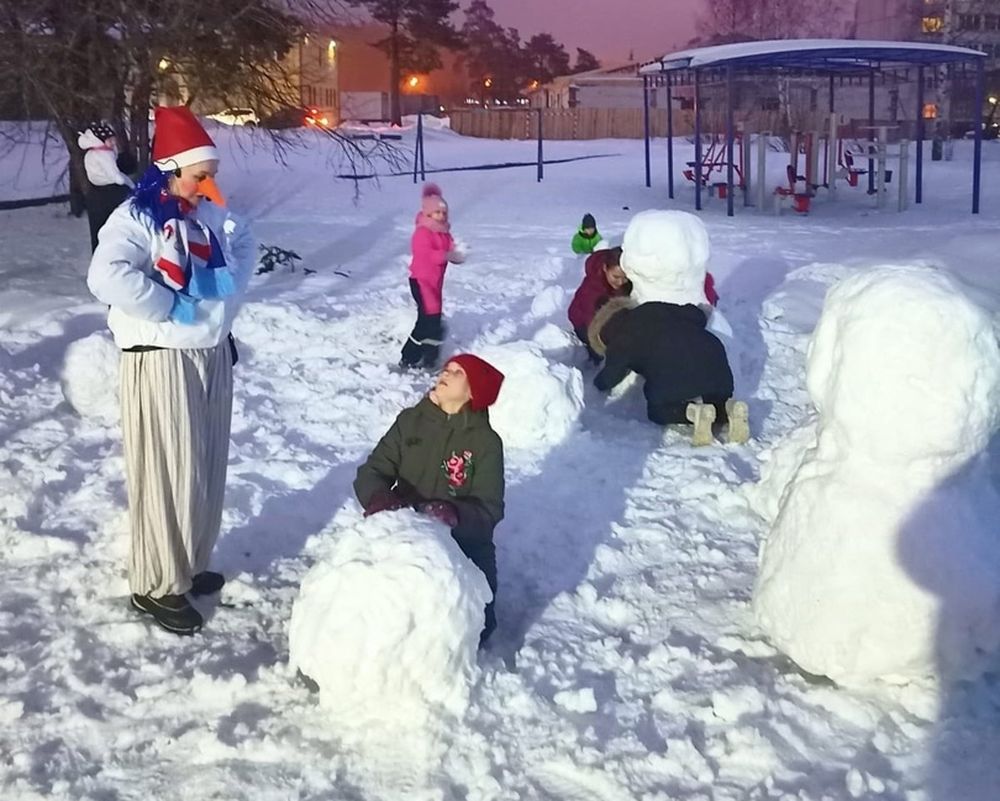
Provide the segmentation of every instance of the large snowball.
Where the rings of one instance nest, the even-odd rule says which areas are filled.
[[[538,450],[540,446],[551,446],[563,441],[575,428],[583,407],[583,378],[578,369],[549,360],[544,354],[541,346],[532,342],[519,342],[482,348],[476,352],[504,373],[505,380],[497,401],[490,410],[491,424],[502,439],[506,448]]]
[[[104,332],[97,332],[70,344],[67,348],[61,378],[61,384],[65,398],[80,416],[108,426],[117,424],[120,418],[118,394],[120,352],[109,335]]]
[[[780,509],[763,549],[753,604],[758,621],[777,645],[806,670],[849,684],[976,672],[982,655],[1000,646],[1000,539],[997,535],[1000,501],[981,454],[997,428],[1000,409],[1000,358],[995,331],[987,314],[970,302],[946,275],[924,267],[884,267],[846,279],[829,291],[808,355],[808,389],[820,416],[815,444],[807,432],[788,453],[802,457],[792,480],[780,495]],[[776,485],[765,494],[775,498]]]
[[[480,634],[484,624],[484,608],[492,596],[483,573],[464,556],[443,525],[411,511],[378,514],[338,534],[330,553],[305,576],[293,608],[289,632],[290,664],[319,684],[320,702],[336,723],[353,730],[371,723],[417,726],[436,720],[442,712],[460,716],[467,706]]]
[[[680,211],[648,210],[635,215],[630,222],[624,235],[621,264],[633,285],[633,298],[639,303],[658,301],[679,304],[707,305],[704,284],[710,253],[709,237],[704,223],[695,215]]]

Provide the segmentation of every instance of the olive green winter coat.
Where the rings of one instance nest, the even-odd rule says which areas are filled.
[[[504,516],[504,462],[502,440],[490,426],[488,411],[474,411],[468,408],[449,416],[426,397],[415,406],[404,410],[358,470],[353,489],[364,508],[377,492],[392,489],[398,481],[412,488],[421,500],[447,500],[455,505],[463,525],[484,526],[491,530]]]

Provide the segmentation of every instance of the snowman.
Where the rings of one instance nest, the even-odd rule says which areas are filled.
[[[799,438],[808,445],[782,494],[776,517],[762,546],[753,602],[756,619],[772,641],[804,669],[847,685],[959,677],[979,671],[982,657],[1000,646],[1000,499],[984,453],[1000,422],[1000,351],[989,315],[966,298],[948,275],[927,267],[888,266],[847,278],[830,290],[807,353],[807,386],[818,415],[816,435]]]

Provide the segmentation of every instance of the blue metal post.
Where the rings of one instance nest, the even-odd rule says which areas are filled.
[[[425,159],[425,147],[424,128],[422,120],[422,113],[418,114],[419,141],[420,145],[419,152],[420,168],[421,180],[426,182]]]
[[[875,70],[873,66],[869,72],[869,148],[868,171],[868,194],[871,195],[875,194],[875,178],[876,162],[870,146],[874,141],[876,133],[875,130]]]
[[[923,146],[925,135],[924,107],[925,103],[925,69],[922,65],[918,70],[917,116],[916,127],[916,154],[915,177],[915,202],[921,205],[923,192]]]
[[[982,150],[983,132],[983,107],[985,99],[985,58],[977,58],[977,65],[975,99],[975,107],[973,118],[975,125],[973,176],[973,199],[972,214],[978,214],[980,210]]]
[[[649,96],[649,77],[643,74],[643,95],[644,129],[645,175],[645,187],[651,188],[651,167],[650,144],[650,119]]]
[[[544,175],[543,138],[543,109],[539,107],[538,112],[537,128],[538,140],[537,173],[537,182],[542,182]]]
[[[420,115],[418,115],[416,138],[415,139],[414,161],[413,168],[413,182],[415,185],[418,181],[419,162],[422,134],[422,128]]]
[[[695,150],[694,164],[695,188],[695,209],[699,211],[702,209],[702,158],[700,80],[700,72],[696,69],[694,73],[694,103],[695,109],[694,128]]]
[[[666,87],[667,119],[667,165],[668,195],[670,199],[674,199],[675,195],[674,188],[674,165],[673,136],[672,91],[672,78],[670,73],[668,73]]]
[[[733,67],[729,65],[726,72],[727,90],[727,138],[726,142],[727,162],[727,216],[734,217],[734,140],[735,136],[734,115]]]

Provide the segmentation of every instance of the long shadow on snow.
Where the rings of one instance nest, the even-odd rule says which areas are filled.
[[[913,581],[937,597],[936,646],[941,698],[929,745],[928,761],[922,786],[926,789],[928,801],[996,801],[1000,796],[1000,766],[996,758],[1000,750],[1000,650],[990,654],[976,654],[976,665],[959,664],[952,646],[970,623],[967,596],[970,591],[981,594],[996,590],[961,572],[963,561],[976,558],[967,545],[953,538],[956,531],[976,527],[982,534],[995,529],[1000,506],[1000,434],[996,434],[984,454],[974,458],[926,494],[920,506],[910,514],[900,530],[897,546],[898,559]],[[995,635],[998,624],[993,620],[987,622]],[[978,507],[975,513],[969,509],[970,503]],[[955,514],[962,516],[956,525]]]
[[[613,524],[623,520],[630,489],[640,480],[648,455],[662,443],[664,430],[644,420],[644,404],[635,402],[637,387],[610,408],[604,406],[604,397],[592,387],[593,370],[584,371],[586,406],[581,416],[580,428],[547,454],[535,474],[507,488],[507,515],[497,532],[499,578],[498,603],[499,628],[494,648],[508,663],[521,647],[530,641],[530,630],[560,594],[573,591],[587,578],[597,547],[603,544],[614,546]]]
[[[739,364],[739,375],[734,375],[738,394],[749,400],[752,420],[763,420],[770,411],[770,403],[754,399],[759,388],[768,354],[761,327],[763,303],[785,280],[791,266],[785,259],[777,255],[749,257],[738,264],[719,285],[720,307],[732,327],[738,353],[730,357],[735,369]]]

